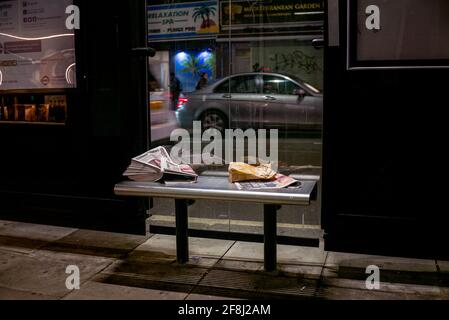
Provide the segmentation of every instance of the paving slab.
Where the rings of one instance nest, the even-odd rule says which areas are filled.
[[[221,258],[233,245],[235,241],[220,240],[196,238],[189,238],[189,252],[191,256],[197,256],[217,258]],[[143,252],[160,252],[168,256],[176,256],[176,237],[163,235],[155,235],[148,240],[136,249],[136,251]]]
[[[1,249],[0,250],[0,275],[4,273],[8,270],[21,263],[23,258],[25,257],[26,259],[27,255],[25,254],[11,252]]]
[[[187,298],[186,300],[193,301],[232,301],[243,300],[241,299],[233,298],[214,296],[210,295],[194,294],[190,294]]]
[[[222,260],[218,261],[214,268],[215,269],[231,270],[235,271],[254,272],[262,270],[264,266],[263,262],[251,261],[247,261],[237,260],[225,259],[227,260]]]
[[[449,288],[447,287],[443,287],[445,288],[440,288],[441,292],[441,295],[442,299],[447,300],[449,300]]]
[[[112,284],[101,283],[93,281],[89,281],[80,288],[80,290],[75,291],[64,298],[64,300],[183,300],[187,297],[187,293],[182,293],[166,291],[147,289],[116,285]]]
[[[308,279],[313,279],[318,280],[322,276],[323,266],[306,265],[302,264],[303,265],[295,264],[278,264],[278,273],[283,276],[303,278]],[[263,270],[263,266],[260,270],[261,271]]]
[[[123,286],[128,286],[149,289],[163,291],[178,292],[187,294],[191,292],[204,276],[208,272],[208,268],[196,267],[185,265],[181,266],[174,264],[164,264],[148,263],[143,261],[129,260],[123,261],[117,261],[98,275],[93,280],[98,282]]]
[[[278,248],[278,261],[281,263],[290,263],[307,264],[319,266],[323,266],[325,262],[326,258],[326,253],[321,248],[317,248],[294,246],[290,246],[280,245]]]
[[[441,286],[445,287],[449,287],[449,262],[447,261],[437,261],[438,269],[439,270],[438,275],[440,283]]]
[[[56,300],[56,299],[50,296],[48,296],[32,292],[23,291],[0,287],[0,300],[28,300],[26,301],[33,300]]]
[[[30,254],[35,250],[45,245],[47,241],[32,239],[23,239],[15,237],[8,236],[4,236],[0,235],[0,250],[7,251],[13,253]]]
[[[17,222],[9,223],[0,228],[0,235],[7,236],[12,236],[22,238],[31,239],[35,239],[47,241],[55,241],[64,237],[78,230],[78,229],[62,227],[54,226],[33,224]]]
[[[202,257],[196,256],[191,256],[189,260],[186,264],[187,266],[191,266],[207,268],[211,268],[215,266],[218,263],[219,259],[217,258]]]
[[[1,220],[0,221],[0,228],[1,228],[14,223],[13,221]]]
[[[413,259],[390,257],[362,255],[342,253],[337,253],[329,252],[323,272],[323,278],[335,278],[359,280],[365,280],[368,276],[366,273],[366,267],[373,265],[379,267],[381,281],[385,283],[392,283],[431,286],[442,286],[441,278],[437,272],[436,261],[432,260]]]
[[[432,260],[411,259],[391,257],[377,256],[363,255],[343,253],[329,252],[326,261],[326,268],[330,269],[334,268],[337,272],[339,268],[357,268],[365,270],[368,266],[373,265],[377,266],[381,269],[385,270],[409,272],[427,272],[432,273],[437,271],[436,262]]]
[[[428,286],[409,284],[404,284],[381,282],[379,290],[367,290],[365,281],[331,278],[323,279],[316,298],[322,299],[349,300],[440,300],[449,299],[449,296],[445,297],[445,289],[437,286]]]
[[[411,284],[407,284],[384,282],[380,281],[380,291],[396,293],[412,294],[439,295],[441,292],[441,288],[437,286],[428,286]],[[321,283],[325,286],[342,288],[363,290],[367,290],[366,285],[366,280],[358,280],[335,278],[324,278]]]
[[[8,223],[0,227],[0,248],[13,252],[30,253],[48,243],[54,241],[58,240],[78,230],[76,229],[69,228],[32,224],[16,222],[14,223]]]
[[[4,287],[21,291],[32,292],[57,298],[61,298],[71,292],[66,287],[66,280],[69,275],[65,273],[68,266],[77,266],[80,271],[80,282],[83,283],[105,268],[111,263],[110,259],[69,254],[57,255],[53,254],[49,255],[40,251],[31,256],[18,255],[13,253],[2,254],[0,266],[0,287]]]
[[[449,273],[449,261],[437,261],[437,264],[440,272],[445,273]]]
[[[419,296],[413,296],[405,294],[379,291],[373,291],[353,289],[333,287],[322,287],[318,292],[316,298],[324,300],[358,300],[356,301],[365,300],[394,300],[392,301],[401,300],[424,300],[424,298]]]
[[[142,250],[137,249],[131,252],[126,258],[127,261],[133,261],[145,263],[150,264],[163,264],[170,265],[176,263],[176,253],[169,251],[169,252],[165,249],[161,249],[154,247],[150,249],[147,247],[143,247]]]
[[[148,240],[149,236],[141,236],[113,233],[84,230],[78,230],[67,236],[44,246],[42,249],[57,252],[67,252],[98,256],[117,258],[123,257],[143,243]]]
[[[317,266],[323,266],[326,259],[326,253],[319,248],[315,248],[292,246],[278,245],[277,250],[278,263],[295,264],[293,263],[304,264],[313,264]],[[264,245],[260,243],[253,243],[237,242],[229,251],[225,256],[224,259],[237,259],[247,261],[264,261]]]

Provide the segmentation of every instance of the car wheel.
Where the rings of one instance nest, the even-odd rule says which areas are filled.
[[[201,118],[202,126],[203,131],[210,129],[215,129],[223,133],[228,126],[228,121],[226,116],[220,112],[219,111],[211,110],[212,111],[207,111],[203,114]]]

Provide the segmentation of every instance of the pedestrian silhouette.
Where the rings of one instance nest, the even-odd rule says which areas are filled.
[[[206,73],[202,73],[201,72],[200,79],[197,84],[196,89],[196,90],[200,90],[207,86],[208,82],[208,74]]]
[[[178,100],[182,91],[182,84],[180,80],[176,77],[174,73],[170,73],[170,86],[172,102],[172,109],[175,110],[178,103]]]

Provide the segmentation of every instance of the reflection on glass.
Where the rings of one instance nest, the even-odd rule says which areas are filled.
[[[249,145],[248,133],[244,144],[230,143],[228,134],[255,132],[256,140],[266,129],[266,150],[270,151],[270,130],[278,130],[278,160],[276,164],[281,173],[320,176],[321,152],[323,65],[323,51],[313,48],[312,39],[323,38],[323,1],[310,0],[307,6],[296,3],[279,6],[284,18],[280,19],[270,7],[252,1],[230,1],[208,1],[208,5],[217,8],[221,6],[221,15],[215,15],[219,10],[210,10],[201,17],[201,2],[185,4],[175,1],[169,4],[165,1],[148,2],[149,44],[167,59],[150,59],[151,78],[163,88],[164,74],[173,74],[168,90],[178,127],[187,130],[193,140],[198,127],[202,138],[205,132],[214,133],[214,137],[223,137],[221,153],[214,154],[222,161],[212,165],[192,163],[199,173],[227,175],[227,164],[224,154],[235,156],[244,153],[243,161],[258,155],[260,145]],[[228,225],[228,231],[254,233],[261,232],[262,224],[261,207],[240,204],[228,204],[199,201],[188,210],[200,222],[195,227],[222,231],[222,225]],[[311,218],[304,218],[300,208],[285,208],[282,213],[286,234],[297,235],[307,223],[319,224],[319,208],[313,208]],[[172,145],[177,142],[169,142],[169,131],[157,136],[156,140],[153,132],[170,121],[160,117],[153,109],[163,108],[162,104],[152,107],[151,117],[153,145]],[[192,141],[190,160],[200,159],[210,141]],[[161,14],[184,15],[182,20],[172,21],[166,26],[161,18]],[[221,27],[210,33],[201,32],[209,18]],[[156,213],[167,212],[162,200],[154,209]],[[163,99],[154,95],[151,88],[152,96],[151,105]],[[226,149],[231,144],[231,150]]]

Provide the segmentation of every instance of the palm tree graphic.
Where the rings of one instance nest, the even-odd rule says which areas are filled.
[[[216,14],[216,8],[212,6],[201,6],[203,7],[195,8],[194,10],[193,17],[195,23],[201,16],[202,21],[201,28],[202,29],[207,29],[211,27],[216,25],[215,21],[210,18],[211,16],[215,16]]]
[[[185,60],[182,64],[183,68],[181,72],[186,74],[190,73],[192,74],[192,78],[194,78],[200,75],[202,71],[209,68],[209,66],[207,63],[203,63],[200,58],[192,56],[189,55],[188,59]]]

